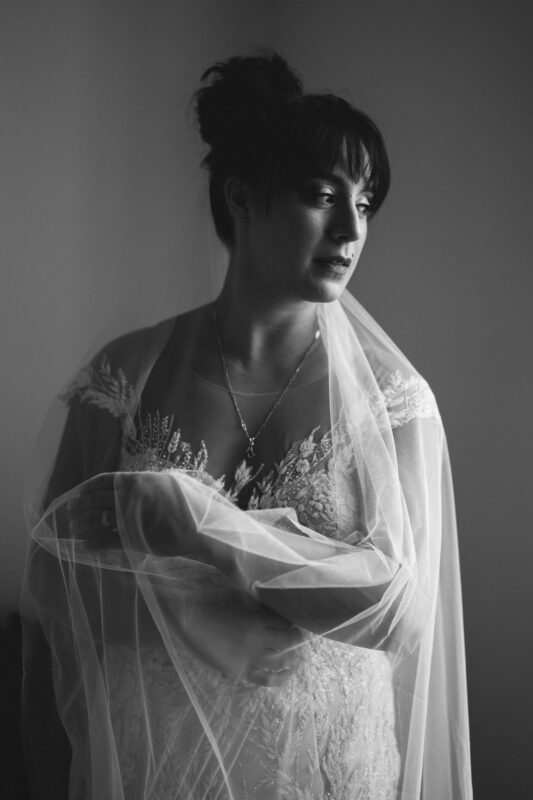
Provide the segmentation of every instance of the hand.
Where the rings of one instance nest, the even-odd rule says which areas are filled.
[[[71,495],[66,505],[66,514],[69,537],[84,540],[88,545],[96,548],[120,545],[115,507],[115,488],[114,473],[102,473],[83,483],[76,493]]]
[[[178,555],[177,546],[190,549],[191,537],[196,531],[171,475],[165,473],[137,472],[101,473],[84,482],[70,498],[66,506],[69,537],[82,539],[90,546],[97,548],[120,546],[119,519],[134,538],[135,547],[160,555]],[[179,530],[179,541],[175,532]]]
[[[268,609],[243,592],[235,591],[227,594],[222,600],[190,599],[183,608],[176,607],[174,621],[179,635],[198,657],[227,676],[266,686],[281,686],[291,675],[298,660],[299,647],[303,640],[302,630],[282,616]],[[125,527],[133,523],[142,529],[147,549],[153,552],[177,554],[176,542],[183,546],[183,554],[193,557],[189,534],[193,529],[181,502],[176,502],[173,479],[161,473],[103,473],[85,482],[67,504],[70,535],[84,540],[88,546],[97,549],[121,547],[117,518],[117,503],[119,518],[124,517]],[[165,542],[167,528],[172,534]],[[144,526],[143,517],[151,522]],[[181,534],[176,537],[176,528]]]
[[[221,600],[191,603],[184,618],[180,632],[195,655],[228,677],[245,680],[262,686],[280,686],[290,678],[299,660],[300,647],[303,641],[303,632],[287,620],[252,600],[246,595],[235,592]]]

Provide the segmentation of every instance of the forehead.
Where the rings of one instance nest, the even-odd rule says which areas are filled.
[[[285,164],[287,177],[296,181],[315,175],[337,174],[358,184],[361,178],[368,182],[371,176],[372,170],[371,160],[367,149],[360,139],[343,135],[339,138],[329,138],[325,135],[320,141],[308,142],[302,142],[298,152],[292,153],[290,163]]]

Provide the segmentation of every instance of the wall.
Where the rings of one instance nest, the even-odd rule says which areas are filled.
[[[462,564],[475,794],[481,800],[530,798],[528,759],[531,698],[530,664],[533,651],[530,592],[533,555],[531,483],[532,441],[528,407],[532,388],[530,365],[533,330],[531,310],[533,245],[531,230],[533,112],[531,86],[533,55],[530,40],[532,5],[524,2],[383,2],[281,2],[278,44],[303,74],[309,87],[342,91],[378,121],[389,145],[394,178],[389,201],[372,224],[373,230],[351,288],[427,378],[436,392],[446,427],[454,471]]]

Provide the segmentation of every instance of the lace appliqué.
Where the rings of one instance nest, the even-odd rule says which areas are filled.
[[[97,366],[92,364],[82,369],[61,396],[62,400],[68,404],[76,397],[83,402],[108,412],[114,417],[125,419],[131,418],[138,400],[134,387],[129,383],[123,371],[120,367],[114,375],[108,358],[104,353]]]
[[[360,537],[354,530],[354,510],[348,502],[349,498],[341,492],[338,483],[339,474],[349,475],[350,465],[349,450],[337,454],[337,459],[343,459],[343,464],[334,464],[331,431],[320,436],[316,427],[308,436],[294,443],[285,456],[267,475],[257,481],[247,507],[252,510],[286,507],[294,508],[300,523],[324,535],[350,543],[355,543]]]
[[[108,358],[104,355],[98,363],[82,370],[62,397],[68,403],[75,397],[122,420],[123,434],[121,469],[129,471],[182,469],[209,480],[210,484],[236,503],[244,488],[255,482],[247,507],[251,510],[285,507],[294,508],[301,523],[327,536],[354,544],[363,536],[358,531],[353,493],[339,486],[339,476],[343,474],[348,481],[353,472],[350,450],[338,448],[335,466],[332,457],[332,431],[320,436],[316,427],[306,437],[293,443],[283,458],[265,475],[261,476],[262,468],[254,469],[244,458],[232,476],[211,476],[208,472],[208,451],[203,440],[196,451],[183,437],[173,415],[148,414],[135,422],[134,415],[139,397],[120,368],[113,374]],[[436,401],[426,381],[417,375],[405,376],[397,369],[381,380],[379,397],[369,398],[378,418],[385,410],[392,428],[403,426],[413,419],[439,417]]]
[[[439,418],[438,408],[434,395],[426,381],[418,375],[404,376],[398,369],[388,374],[380,386],[381,400],[385,404],[390,424],[392,428],[403,426],[413,419],[418,418]]]
[[[112,699],[112,715],[125,787],[135,786],[145,754],[145,715],[148,708],[153,763],[159,766],[153,780],[153,794],[160,800],[174,799],[179,775],[181,796],[198,796],[220,800],[230,800],[218,767],[184,685],[189,683],[196,688],[201,705],[208,711],[210,728],[222,751],[235,745],[236,725],[247,731],[234,766],[227,769],[234,796],[247,800],[343,800],[393,800],[400,767],[394,728],[394,705],[390,666],[387,655],[312,636],[300,649],[300,659],[291,678],[275,690],[230,679],[183,651],[178,655],[185,682],[176,681],[175,668],[164,651],[150,647],[142,652],[142,663],[135,662],[127,648],[118,647],[108,652],[106,671],[110,683],[109,694]],[[170,749],[167,743],[175,741],[181,745]],[[196,742],[194,751],[183,745]]]
[[[131,424],[139,396],[120,368],[113,375],[108,357],[104,354],[97,365],[91,365],[81,370],[63,394],[62,398],[67,404],[75,397]],[[415,418],[438,418],[439,414],[435,398],[427,382],[419,375],[404,376],[400,370],[395,370],[381,379],[379,395],[369,399],[378,414],[385,403],[391,427],[400,427]],[[169,435],[174,423],[174,416],[164,417],[161,421],[158,414],[153,421],[148,415],[140,439],[141,448],[155,448],[158,458],[172,466],[182,466],[182,462],[189,463],[188,459],[193,457],[190,445],[182,441],[179,429]],[[299,443],[299,457],[295,459],[291,448],[290,464],[286,466],[285,472],[303,474],[310,469],[309,456],[314,455],[316,443],[312,441],[313,433]],[[207,456],[204,445],[194,457],[205,466]]]

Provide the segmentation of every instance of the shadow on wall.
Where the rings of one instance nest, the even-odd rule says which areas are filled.
[[[21,627],[19,614],[12,614],[0,629],[0,706],[2,710],[0,717],[0,739],[3,764],[0,770],[0,796],[6,800],[28,800],[29,796],[26,781],[20,733],[20,694],[22,675],[21,642]]]

